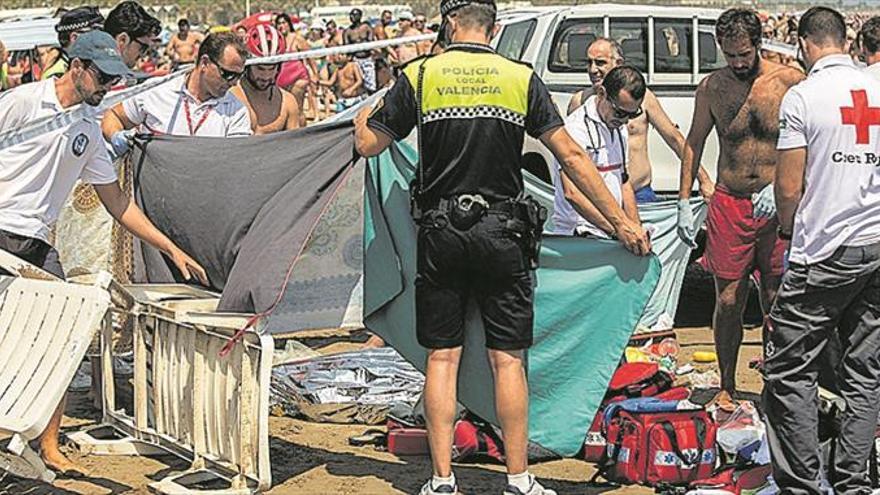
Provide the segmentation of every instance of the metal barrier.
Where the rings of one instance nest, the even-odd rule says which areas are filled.
[[[190,462],[190,469],[151,484],[150,488],[161,493],[197,493],[213,479],[211,493],[255,493],[271,486],[268,438],[269,393],[273,347],[272,337],[249,330],[228,356],[220,357],[219,352],[234,333],[245,325],[250,315],[190,312],[212,310],[217,302],[182,286],[128,286],[136,303],[131,312],[134,319],[134,348],[133,409],[130,417],[123,408],[117,410],[109,329],[104,332],[101,348],[104,424],[69,436],[83,452],[100,455],[139,455],[163,452],[172,453]],[[122,433],[124,438],[112,438],[113,433]],[[162,293],[172,299],[163,302]],[[221,481],[224,488],[215,487]]]

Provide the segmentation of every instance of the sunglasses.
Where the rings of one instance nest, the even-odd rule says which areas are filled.
[[[612,99],[609,96],[607,99],[611,106],[614,111],[615,117],[621,119],[634,119],[640,116],[644,112],[640,106],[636,111],[630,112],[622,108]]]
[[[138,51],[139,55],[143,56],[148,54],[151,48],[151,44],[144,43],[136,38],[132,38],[133,42],[138,44],[139,45],[139,49]]]
[[[107,74],[101,71],[93,62],[89,61],[87,64],[87,69],[92,71],[96,76],[97,81],[100,86],[114,86],[122,80],[121,76]]]
[[[222,67],[219,62],[208,57],[209,61],[216,66],[220,74],[221,78],[227,82],[232,83],[240,79],[244,74],[244,72],[238,72],[229,70]]]

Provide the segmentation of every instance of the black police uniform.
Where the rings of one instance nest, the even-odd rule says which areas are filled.
[[[544,84],[529,67],[496,54],[490,46],[476,44],[451,44],[443,54],[413,61],[369,117],[367,125],[398,140],[405,138],[421,120],[422,146],[417,201],[424,214],[419,221],[416,291],[417,334],[421,346],[434,349],[462,346],[467,298],[474,297],[481,311],[489,349],[518,350],[531,346],[533,321],[533,288],[527,238],[529,227],[516,200],[522,196],[522,147],[526,131],[534,138],[564,124]],[[470,203],[485,214],[456,221],[460,202]]]

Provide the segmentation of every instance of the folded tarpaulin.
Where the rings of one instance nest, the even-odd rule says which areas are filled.
[[[286,284],[292,262],[298,256],[328,204],[352,170],[353,140],[350,122],[241,139],[156,136],[137,150],[132,158],[136,199],[152,222],[206,269],[212,288],[223,291],[219,310],[242,312],[262,312],[273,306]],[[161,282],[180,281],[180,276],[169,261],[155,249],[140,243],[135,250],[135,281]],[[348,278],[351,286],[357,284],[358,276]],[[360,256],[358,252],[356,271],[360,268]]]
[[[562,456],[572,456],[578,453],[626,345],[659,279],[661,268],[656,256],[637,257],[626,252],[617,242],[555,237],[547,237],[541,255],[541,266],[537,272],[535,343],[526,356],[530,389],[530,440]],[[416,342],[414,294],[416,230],[409,214],[408,184],[413,176],[415,155],[411,147],[398,143],[377,158],[369,160],[365,182],[365,210],[364,317],[366,326],[381,336],[419,369],[424,370],[426,351]],[[460,401],[477,415],[496,423],[492,378],[485,347],[482,325],[475,308],[471,304],[466,324],[466,342],[459,374]],[[537,194],[532,181],[527,181],[528,192]]]

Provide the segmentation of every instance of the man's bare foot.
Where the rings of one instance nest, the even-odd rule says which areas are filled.
[[[74,463],[57,449],[53,452],[45,452],[41,453],[41,457],[44,463],[51,469],[56,472],[68,477],[81,477],[88,476],[88,471],[84,468]]]
[[[722,390],[707,404],[707,408],[713,406],[724,412],[733,413],[739,405],[727,390]]]
[[[367,348],[380,348],[386,345],[383,339],[375,335],[371,335],[371,337],[365,342],[364,347]]]

